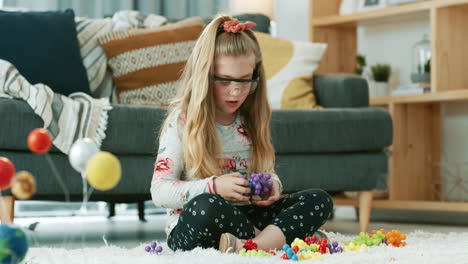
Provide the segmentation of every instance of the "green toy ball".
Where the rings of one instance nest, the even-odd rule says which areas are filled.
[[[25,234],[22,230],[15,226],[10,224],[0,224],[0,264],[17,264],[21,262],[24,258],[28,250],[28,244],[27,239]]]

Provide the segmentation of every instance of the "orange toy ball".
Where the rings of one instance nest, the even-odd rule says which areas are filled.
[[[8,159],[4,157],[0,157],[0,190],[4,190],[10,187],[12,180],[13,177],[16,171],[16,170],[12,162]]]
[[[47,130],[46,130],[42,128],[38,128],[31,131],[27,139],[27,143],[30,150],[35,153],[40,154],[42,154],[48,152],[52,144],[52,140],[50,135]]]
[[[19,171],[14,178],[12,183],[11,186],[11,191],[15,197],[22,200],[26,200],[32,197],[32,196],[36,191],[36,183],[34,177],[27,171]]]

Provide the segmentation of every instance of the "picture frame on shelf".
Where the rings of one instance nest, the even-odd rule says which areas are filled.
[[[358,0],[358,9],[357,7],[358,12],[359,12],[384,8],[387,6],[387,0]]]

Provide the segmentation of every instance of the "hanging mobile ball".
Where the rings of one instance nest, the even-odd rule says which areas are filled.
[[[13,177],[15,174],[16,170],[14,165],[13,164],[8,158],[4,157],[0,157],[0,190],[2,191],[10,187]]]
[[[115,187],[119,182],[121,178],[121,166],[120,162],[117,157],[112,154],[108,152],[101,151],[93,156],[88,162],[86,166],[86,173],[89,184],[93,187],[98,190],[104,191],[109,190]]]
[[[24,200],[30,199],[32,196],[36,191],[36,182],[34,178],[30,172],[26,171],[19,171],[15,176],[12,183],[11,187],[11,191],[12,193],[17,199]]]
[[[49,133],[46,129],[41,128],[37,128],[30,132],[27,139],[27,144],[30,150],[35,153],[38,154],[42,154],[48,152],[51,147],[52,143],[52,141],[51,137]]]

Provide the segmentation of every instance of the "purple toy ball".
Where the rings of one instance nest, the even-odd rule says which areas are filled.
[[[157,243],[153,241],[153,242],[150,243],[150,245],[145,247],[145,251],[152,254],[158,254],[162,252],[163,250],[163,248],[162,247],[157,245]]]
[[[161,253],[163,249],[162,248],[161,246],[157,246],[155,250],[157,254],[158,253]]]
[[[382,243],[386,244],[387,239],[386,238],[382,240]]]
[[[332,244],[332,245],[335,249],[338,245],[338,242],[336,241],[335,240]]]
[[[336,250],[336,252],[340,252],[339,253],[343,252],[343,251],[342,247],[337,247]]]
[[[268,181],[267,184],[267,185],[271,187],[272,185],[273,187],[273,182],[272,181]]]

